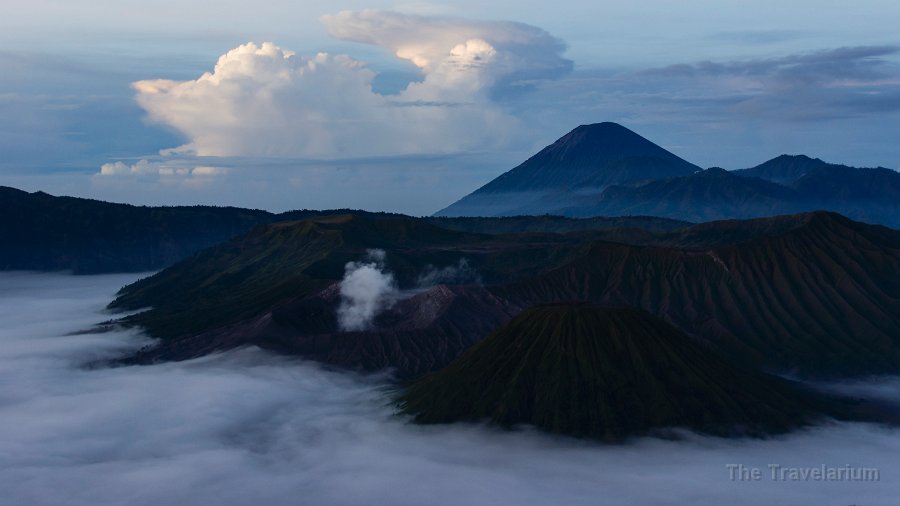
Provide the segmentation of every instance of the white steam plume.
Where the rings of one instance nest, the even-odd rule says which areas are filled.
[[[416,285],[421,288],[425,288],[440,284],[480,284],[482,280],[477,271],[471,266],[466,258],[462,258],[454,265],[450,265],[439,268],[432,265],[428,265],[423,273],[418,276]]]
[[[396,298],[398,291],[395,280],[392,274],[384,270],[385,251],[379,249],[367,250],[367,261],[361,262],[348,262],[345,267],[345,273],[340,286],[341,303],[337,311],[339,328],[344,331],[358,331],[370,328],[374,319],[380,311],[389,307]]]

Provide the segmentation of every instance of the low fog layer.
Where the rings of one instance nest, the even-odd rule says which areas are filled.
[[[864,424],[836,424],[783,438],[735,441],[691,436],[679,442],[645,439],[621,446],[603,446],[526,431],[505,433],[474,426],[418,427],[393,414],[381,379],[323,370],[314,364],[246,349],[186,362],[115,368],[84,368],[80,365],[147,344],[137,333],[124,331],[67,335],[110,317],[101,310],[117,289],[135,276],[79,277],[0,272],[0,486],[5,504],[130,505],[189,504],[255,505],[262,504],[523,504],[802,505],[895,504],[900,490],[900,432]],[[767,465],[811,467],[848,465],[880,469],[880,482],[772,481]],[[764,471],[760,481],[731,481],[728,464],[739,464]],[[900,399],[900,383],[887,381],[877,388],[884,394]]]

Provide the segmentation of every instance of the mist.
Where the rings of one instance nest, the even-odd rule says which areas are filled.
[[[5,504],[51,505],[158,504],[286,505],[307,504],[472,504],[797,505],[894,505],[900,490],[900,431],[869,424],[836,423],[768,440],[727,440],[686,434],[680,442],[646,438],[611,446],[540,434],[528,429],[503,432],[475,425],[417,427],[392,410],[386,378],[323,369],[313,363],[247,348],[177,363],[120,367],[85,367],[150,343],[138,331],[80,332],[112,317],[103,309],[119,287],[136,279],[137,275],[77,277],[60,274],[0,273],[0,483]],[[849,465],[880,469],[879,481],[772,481],[766,471],[769,464],[804,467]],[[869,385],[887,399],[900,399],[900,380],[885,377]],[[731,480],[727,465],[762,468],[762,480]]]
[[[430,265],[426,266],[424,272],[419,275],[416,282],[417,286],[425,288],[443,283],[454,284],[480,284],[482,280],[478,272],[471,266],[466,258],[461,258],[456,264],[440,267],[441,268]]]

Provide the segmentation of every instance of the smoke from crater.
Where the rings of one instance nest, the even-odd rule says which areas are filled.
[[[427,266],[425,270],[417,279],[417,286],[424,288],[430,287],[439,284],[480,284],[482,280],[477,271],[471,266],[466,258],[462,258],[455,264],[442,267],[436,267],[432,265]]]
[[[345,267],[345,273],[340,286],[341,302],[337,311],[339,328],[344,331],[358,331],[365,330],[371,327],[376,316],[383,310],[389,308],[396,299],[398,289],[393,275],[385,270],[384,262],[386,254],[384,250],[374,249],[367,251],[366,261],[360,262],[348,262]]]

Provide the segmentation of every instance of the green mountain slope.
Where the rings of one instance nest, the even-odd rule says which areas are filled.
[[[640,307],[695,335],[702,336],[730,356],[760,367],[812,376],[842,376],[898,372],[900,368],[900,233],[884,227],[861,224],[835,214],[825,212],[758,220],[722,222],[700,225],[666,236],[659,245],[641,247],[593,241],[578,259],[528,280],[495,288],[497,294],[524,306],[555,301],[585,300],[601,304]],[[730,244],[718,242],[725,237],[736,241]]]
[[[403,290],[416,288],[420,276],[434,266],[453,266],[464,260],[470,263],[482,281],[493,283],[525,278],[552,266],[564,264],[580,246],[580,237],[551,234],[532,234],[500,236],[453,231],[431,225],[425,220],[403,217],[374,217],[365,213],[328,216],[259,226],[247,234],[203,251],[156,274],[123,288],[109,307],[115,310],[152,309],[126,318],[128,323],[140,325],[156,337],[172,338],[222,327],[264,313],[277,305],[304,298],[339,282],[348,262],[363,260],[370,249],[386,250],[386,266]]]
[[[343,215],[262,226],[244,236],[208,250],[122,290],[112,309],[153,308],[125,320],[164,340],[147,358],[186,358],[214,350],[248,344],[265,346],[352,368],[394,368],[401,376],[414,376],[442,366],[524,308],[550,302],[589,301],[602,305],[639,307],[708,342],[730,358],[750,366],[814,377],[837,377],[900,372],[900,231],[858,223],[830,213],[814,213],[753,220],[713,222],[661,233],[623,229],[562,234],[531,233],[490,235],[445,230],[419,218]],[[397,282],[396,301],[363,332],[342,332],[334,315],[340,302],[339,289],[346,263],[363,260],[372,247],[386,251],[384,268]],[[465,264],[466,276],[441,275],[423,283],[430,274]]]
[[[808,422],[815,413],[832,408],[778,379],[732,367],[711,350],[660,319],[637,309],[599,307],[587,304],[561,304],[530,308],[478,344],[449,366],[410,385],[400,399],[400,406],[420,423],[439,423],[461,421],[486,421],[503,426],[530,424],[547,431],[611,441],[665,427],[683,427],[720,435],[777,433]]]

